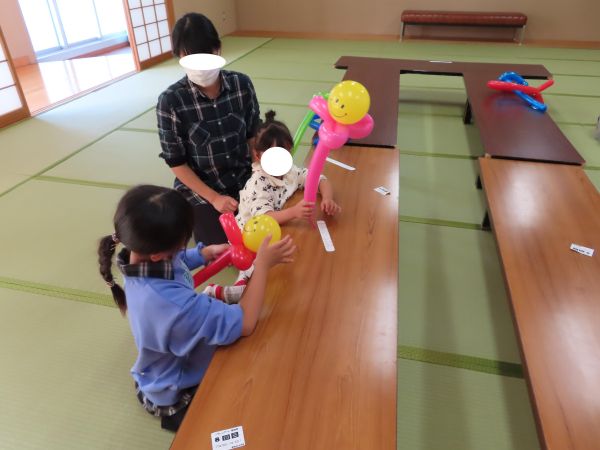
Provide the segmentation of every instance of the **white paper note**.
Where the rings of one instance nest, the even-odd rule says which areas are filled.
[[[328,162],[343,168],[347,170],[352,171],[356,170],[356,168],[331,158],[327,157],[326,160]]]
[[[242,426],[238,426],[236,427],[211,433],[212,450],[229,450],[237,448],[244,447],[245,443],[244,435]]]
[[[374,190],[380,194],[385,196],[386,195],[390,195],[390,191],[386,188],[383,186],[381,186],[374,189]]]
[[[571,244],[570,249],[584,255],[592,257],[594,253],[594,249],[589,248],[575,244]]]
[[[329,252],[334,252],[335,250],[333,243],[326,224],[324,220],[320,220],[316,222],[326,251]]]

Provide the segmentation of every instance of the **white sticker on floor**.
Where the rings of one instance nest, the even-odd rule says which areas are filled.
[[[245,446],[245,442],[243,430],[242,426],[238,426],[236,427],[211,433],[212,450],[228,450],[243,447]]]
[[[589,248],[582,246],[574,244],[571,244],[570,249],[584,255],[592,257],[594,253],[594,249]]]

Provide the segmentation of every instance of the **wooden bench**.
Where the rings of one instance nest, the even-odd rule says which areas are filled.
[[[293,236],[298,248],[294,263],[274,268],[270,273],[265,301],[256,331],[250,336],[217,351],[182,425],[173,442],[171,450],[211,449],[211,432],[242,425],[248,450],[368,449],[396,450],[396,405],[398,242],[398,196],[399,162],[397,150],[375,151],[371,148],[346,147],[332,152],[331,157],[355,167],[355,172],[330,164],[325,165],[324,173],[332,182],[344,212],[337,218],[326,220],[335,248],[333,254],[325,251],[318,231],[305,222],[295,221],[283,227],[283,233]],[[383,197],[372,189],[383,184],[392,194]],[[299,191],[291,201],[296,202],[303,195]]]
[[[514,28],[520,31],[518,42],[522,45],[527,19],[525,14],[514,12],[477,12],[455,11],[437,11],[415,10],[405,10],[401,16],[401,25],[400,40],[404,39],[406,25],[433,26],[487,27]],[[516,34],[513,40],[517,41]]]
[[[599,449],[600,442],[600,195],[580,167],[567,165],[480,158],[481,178],[487,199],[489,215],[499,251],[539,434],[542,449],[573,450]],[[584,256],[569,249],[572,243],[595,249],[593,257]]]

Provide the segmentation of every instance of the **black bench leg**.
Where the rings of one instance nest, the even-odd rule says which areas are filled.
[[[465,112],[464,110],[463,120],[464,124],[470,124],[472,120],[472,116],[471,107],[469,100],[467,100],[465,106]]]
[[[482,230],[486,231],[490,231],[491,229],[491,223],[489,217],[489,213],[486,211],[484,218],[481,225]]]
[[[483,189],[482,188],[481,178],[480,175],[478,175],[476,181],[476,188],[479,190]]]

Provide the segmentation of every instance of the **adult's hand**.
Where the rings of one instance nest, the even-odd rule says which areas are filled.
[[[238,202],[233,198],[228,196],[222,195],[217,195],[211,203],[215,209],[221,213],[231,212],[233,213],[237,210],[238,206]]]

